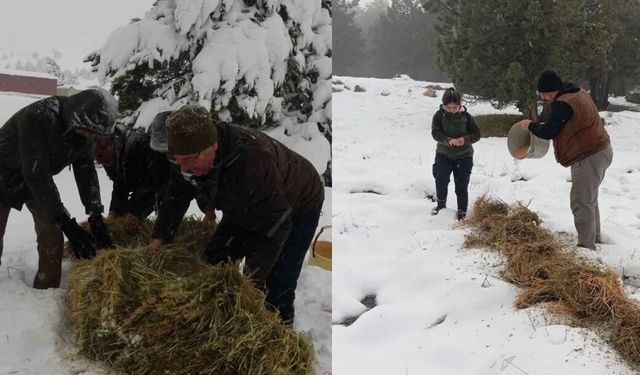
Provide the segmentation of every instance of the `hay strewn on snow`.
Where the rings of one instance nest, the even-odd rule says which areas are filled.
[[[465,240],[465,247],[484,247],[500,252],[506,259],[506,264],[502,274],[504,279],[523,288],[519,295],[515,304],[517,308],[525,308],[543,302],[554,302],[549,306],[554,311],[568,314],[586,326],[605,328],[611,333],[606,337],[625,359],[636,365],[640,364],[640,304],[630,299],[625,295],[619,276],[613,271],[601,265],[586,260],[566,251],[558,239],[550,232],[540,226],[541,218],[521,203],[511,206],[504,202],[483,196],[475,202],[473,210],[465,222],[473,229]]]
[[[153,252],[143,249],[121,249],[102,252],[93,260],[74,262],[70,273],[68,295],[70,317],[81,352],[94,359],[106,362],[128,374],[312,374],[314,366],[314,351],[309,339],[283,325],[275,313],[267,310],[264,305],[265,295],[253,286],[250,280],[239,272],[237,264],[213,266],[205,264],[198,255],[189,250],[175,249]]]
[[[204,254],[204,250],[216,226],[215,221],[204,221],[192,216],[184,218],[174,238],[174,243],[179,244],[183,248],[198,254]],[[140,230],[134,232],[130,232],[125,229],[125,217],[109,217],[105,219],[105,223],[109,230],[112,240],[116,246],[125,247],[142,247],[148,245],[153,231],[154,222],[148,219],[141,222]],[[69,243],[65,241],[65,258],[70,259],[75,259],[75,257]],[[84,222],[80,225],[89,231],[89,226],[88,222]]]

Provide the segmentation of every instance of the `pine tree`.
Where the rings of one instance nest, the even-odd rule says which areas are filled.
[[[355,19],[356,11],[359,0],[338,0],[334,3],[333,14],[333,36],[335,56],[333,60],[333,67],[334,73],[338,75],[361,76],[365,72],[364,42],[361,29],[356,26]]]
[[[425,12],[419,3],[414,0],[393,0],[385,12],[372,27],[373,40],[370,60],[372,61],[371,68],[375,76],[388,77],[404,73],[416,79],[437,80],[445,77],[435,64],[437,34],[435,28],[437,20],[432,16]]]
[[[635,2],[624,0],[565,0],[561,2],[550,0],[501,0],[489,2],[478,2],[470,0],[424,0],[424,5],[427,10],[438,15],[443,25],[439,30],[438,62],[460,89],[494,101],[498,107],[514,101],[522,112],[532,117],[536,116],[535,82],[540,72],[546,69],[555,69],[565,79],[579,83],[588,82],[592,97],[600,110],[606,108],[613,79],[633,81],[637,79],[640,37],[637,19],[639,5]]]
[[[634,1],[618,0],[606,0],[600,1],[584,0],[582,4],[582,14],[585,18],[580,24],[581,39],[583,42],[579,50],[580,58],[584,63],[585,80],[589,83],[590,93],[599,110],[604,110],[609,106],[608,98],[612,88],[612,84],[615,79],[637,82],[639,77],[640,41],[640,29],[637,24],[637,20],[640,15],[640,4]]]
[[[48,56],[43,58],[38,61],[38,70],[54,75],[57,79],[57,85],[60,86],[64,85],[66,82],[65,77],[60,67],[54,58]]]
[[[427,1],[424,6],[432,12],[438,12],[444,24],[439,30],[441,37],[438,44],[438,62],[441,68],[447,72],[457,86],[464,91],[493,101],[498,108],[512,102],[525,114],[535,117],[537,113],[536,78],[541,71],[551,68],[564,72],[570,72],[571,48],[561,35],[567,13],[557,13],[558,7],[553,0],[503,0],[488,2],[479,2],[468,0],[454,1]]]
[[[640,3],[633,0],[622,0],[617,7],[618,16],[620,23],[620,30],[614,42],[611,61],[611,71],[609,75],[610,83],[609,88],[611,92],[620,95],[624,95],[640,83],[640,40],[640,24],[638,21],[640,18]]]
[[[286,135],[296,135],[309,141],[317,135],[331,141],[331,60],[332,56],[330,3],[326,1],[306,0],[182,0],[158,0],[142,19],[133,19],[130,24],[115,30],[110,36],[102,49],[90,54],[86,59],[103,80],[112,80],[111,90],[118,98],[123,117],[119,121],[132,126],[139,120],[151,118],[159,111],[177,108],[185,104],[200,104],[209,109],[215,119],[263,130],[284,125]]]

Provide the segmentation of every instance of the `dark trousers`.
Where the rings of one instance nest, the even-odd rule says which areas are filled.
[[[278,310],[281,318],[285,323],[289,324],[293,323],[295,291],[305,256],[313,239],[319,220],[321,209],[318,208],[292,217],[292,229],[284,244],[279,256],[265,281],[265,286],[267,293],[266,303]],[[246,242],[245,238],[250,238],[256,234],[225,220],[224,215],[207,247],[206,255],[208,263],[215,264],[227,260],[239,260],[251,251],[250,247],[255,245]]]
[[[466,212],[468,204],[468,186],[473,165],[473,159],[470,157],[459,159],[451,159],[441,154],[436,153],[435,161],[433,165],[433,173],[436,185],[436,193],[438,206],[442,207],[446,206],[450,177],[452,173],[454,177],[455,191],[457,199],[457,209]]]
[[[11,208],[3,203],[1,201],[0,204],[0,265],[1,263],[1,259],[3,251],[3,240],[5,232],[9,214]]]
[[[27,207],[32,214],[37,238],[37,250],[39,255],[38,270],[33,282],[33,287],[38,289],[55,288],[59,287],[61,276],[61,269],[64,239],[62,231],[54,224],[49,221],[45,212],[34,202],[32,201],[26,203]],[[10,207],[0,202],[0,257],[2,256],[3,246],[3,240],[10,211]]]
[[[266,281],[267,293],[267,302],[278,310],[282,320],[288,324],[292,324],[294,317],[294,307],[295,291],[305,256],[313,239],[319,220],[321,209],[317,209],[297,215],[293,217],[293,226],[290,234],[273,268]]]

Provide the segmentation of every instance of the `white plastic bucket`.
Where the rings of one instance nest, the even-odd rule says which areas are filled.
[[[508,149],[510,153],[515,159],[534,158],[541,158],[545,156],[549,149],[550,141],[548,140],[539,138],[529,131],[524,130],[517,124],[513,124],[508,133],[507,140]]]

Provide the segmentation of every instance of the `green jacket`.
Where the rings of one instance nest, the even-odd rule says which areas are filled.
[[[480,139],[480,131],[473,118],[467,111],[465,107],[462,107],[461,111],[455,114],[447,113],[441,105],[439,110],[433,116],[431,131],[432,136],[437,142],[437,147],[436,152],[454,160],[473,156],[473,149],[472,144],[476,142]],[[465,141],[464,145],[459,147],[449,145],[449,140],[459,137],[463,137]]]

